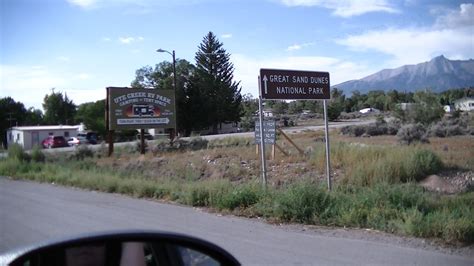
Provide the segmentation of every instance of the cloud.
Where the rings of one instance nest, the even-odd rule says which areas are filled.
[[[0,71],[1,75],[0,82],[0,91],[2,97],[11,97],[17,101],[22,102],[26,108],[33,107],[37,109],[42,109],[42,103],[45,95],[51,93],[51,88],[56,88],[56,91],[61,91],[66,93],[77,104],[103,99],[105,96],[105,86],[99,89],[95,88],[92,89],[87,81],[89,81],[94,77],[90,74],[86,73],[76,73],[62,72],[62,70],[55,70],[45,66],[40,65],[36,66],[10,65],[0,65]]]
[[[111,38],[107,37],[103,37],[101,40],[105,42],[107,42],[111,41]]]
[[[465,17],[472,12],[472,5],[461,5],[460,10],[456,13],[452,12],[438,17],[435,24],[430,27],[416,28],[389,28],[384,30],[370,31],[357,35],[351,35],[342,39],[336,40],[337,43],[346,46],[351,50],[364,52],[367,51],[376,51],[391,56],[390,67],[396,67],[407,64],[412,64],[427,61],[434,57],[442,54],[450,58],[461,58],[465,59],[474,57],[473,42],[472,32],[474,31],[473,21],[466,23]]]
[[[131,37],[119,37],[119,41],[124,44],[129,44],[134,41],[135,41],[135,38]]]
[[[95,0],[67,0],[70,4],[78,6],[82,8],[89,8],[94,7],[97,1]]]
[[[302,49],[302,48],[314,45],[314,43],[305,43],[301,44],[295,44],[290,46],[285,50],[289,51],[293,51]]]
[[[394,7],[386,0],[321,0],[280,0],[281,3],[287,6],[293,7],[294,6],[306,6],[308,7],[317,6],[333,10],[332,14],[337,16],[344,17],[349,17],[361,15],[372,12],[400,13],[400,11]]]
[[[376,69],[371,69],[366,65],[338,59],[330,57],[310,56],[290,56],[274,58],[257,58],[239,54],[234,54],[230,56],[235,68],[234,73],[235,81],[241,81],[242,90],[242,94],[251,93],[254,97],[258,96],[258,82],[257,78],[261,68],[288,69],[293,69],[313,71],[329,71],[331,76],[331,84],[337,84],[348,80],[361,78],[373,73]]]
[[[124,8],[123,10],[125,14],[146,14],[154,11],[161,7],[166,6],[178,6],[199,4],[205,1],[215,1],[213,0],[175,0],[171,1],[167,0],[67,0],[71,5],[76,6],[85,10],[97,9],[112,8]]]
[[[347,46],[351,49],[357,51],[377,51],[395,57],[392,61],[392,66],[397,66],[422,62],[427,61],[438,55],[443,54],[449,57],[462,55],[465,58],[473,56],[472,41],[472,36],[469,32],[459,31],[449,29],[441,30],[405,29],[389,29],[384,31],[374,31],[365,33],[361,35],[350,36],[345,39],[336,41],[340,44]]]
[[[119,39],[118,39],[120,43],[125,44],[130,44],[134,42],[140,42],[144,40],[144,37],[140,37],[142,36],[138,37],[119,37]]]
[[[458,10],[443,10],[443,14],[439,16],[436,20],[435,27],[443,29],[447,28],[449,29],[466,27],[470,27],[474,26],[474,4],[461,4]],[[439,10],[433,12],[436,13],[441,11]]]
[[[2,76],[0,85],[2,96],[9,96],[13,98],[17,101],[23,102],[27,108],[33,106],[36,108],[41,108],[41,103],[46,93],[49,93],[50,89],[56,87],[56,88],[64,86],[66,84],[66,80],[52,72],[45,66],[22,66],[0,65],[0,72]]]
[[[225,34],[223,34],[222,33],[221,38],[225,39],[232,38],[233,35],[229,33]]]
[[[295,44],[290,46],[287,48],[287,52],[288,51],[300,50],[302,47],[301,45]]]

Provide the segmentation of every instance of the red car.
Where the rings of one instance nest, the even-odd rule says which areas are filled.
[[[48,137],[42,141],[42,144],[43,148],[53,148],[64,147],[68,147],[68,144],[63,136],[50,136]]]

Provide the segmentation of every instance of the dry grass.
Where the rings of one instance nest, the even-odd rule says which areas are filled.
[[[474,171],[474,136],[454,136],[456,137],[442,138],[430,138],[430,148],[441,157],[444,163],[449,167],[458,167],[469,170]]]
[[[441,158],[446,167],[451,167],[469,170],[474,170],[474,136],[452,136],[454,137],[441,138],[433,137],[429,139],[431,143],[423,144],[417,144],[417,146],[433,151]],[[368,145],[395,146],[401,145],[397,141],[396,136],[376,136],[367,138],[359,137],[354,137],[338,135],[333,135],[332,141],[337,141],[349,143],[358,143]]]

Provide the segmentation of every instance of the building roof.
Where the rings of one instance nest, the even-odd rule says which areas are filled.
[[[32,131],[54,130],[78,130],[79,128],[79,126],[61,125],[50,125],[48,126],[28,126],[14,127],[10,128],[13,130]]]

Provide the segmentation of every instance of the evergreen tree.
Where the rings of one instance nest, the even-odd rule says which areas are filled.
[[[196,97],[197,102],[200,106],[193,105],[193,111],[198,112],[203,120],[196,125],[207,126],[212,126],[214,133],[217,133],[218,127],[221,123],[232,122],[239,122],[242,113],[241,100],[242,102],[241,90],[238,82],[233,81],[233,75],[234,67],[230,60],[230,54],[222,47],[223,45],[211,31],[204,38],[198,49],[195,57],[197,70],[195,79],[193,80],[190,94]]]
[[[327,107],[327,112],[328,120],[331,121],[337,120],[344,109],[345,96],[343,93],[343,91],[336,88],[335,88],[331,90],[331,98]]]

